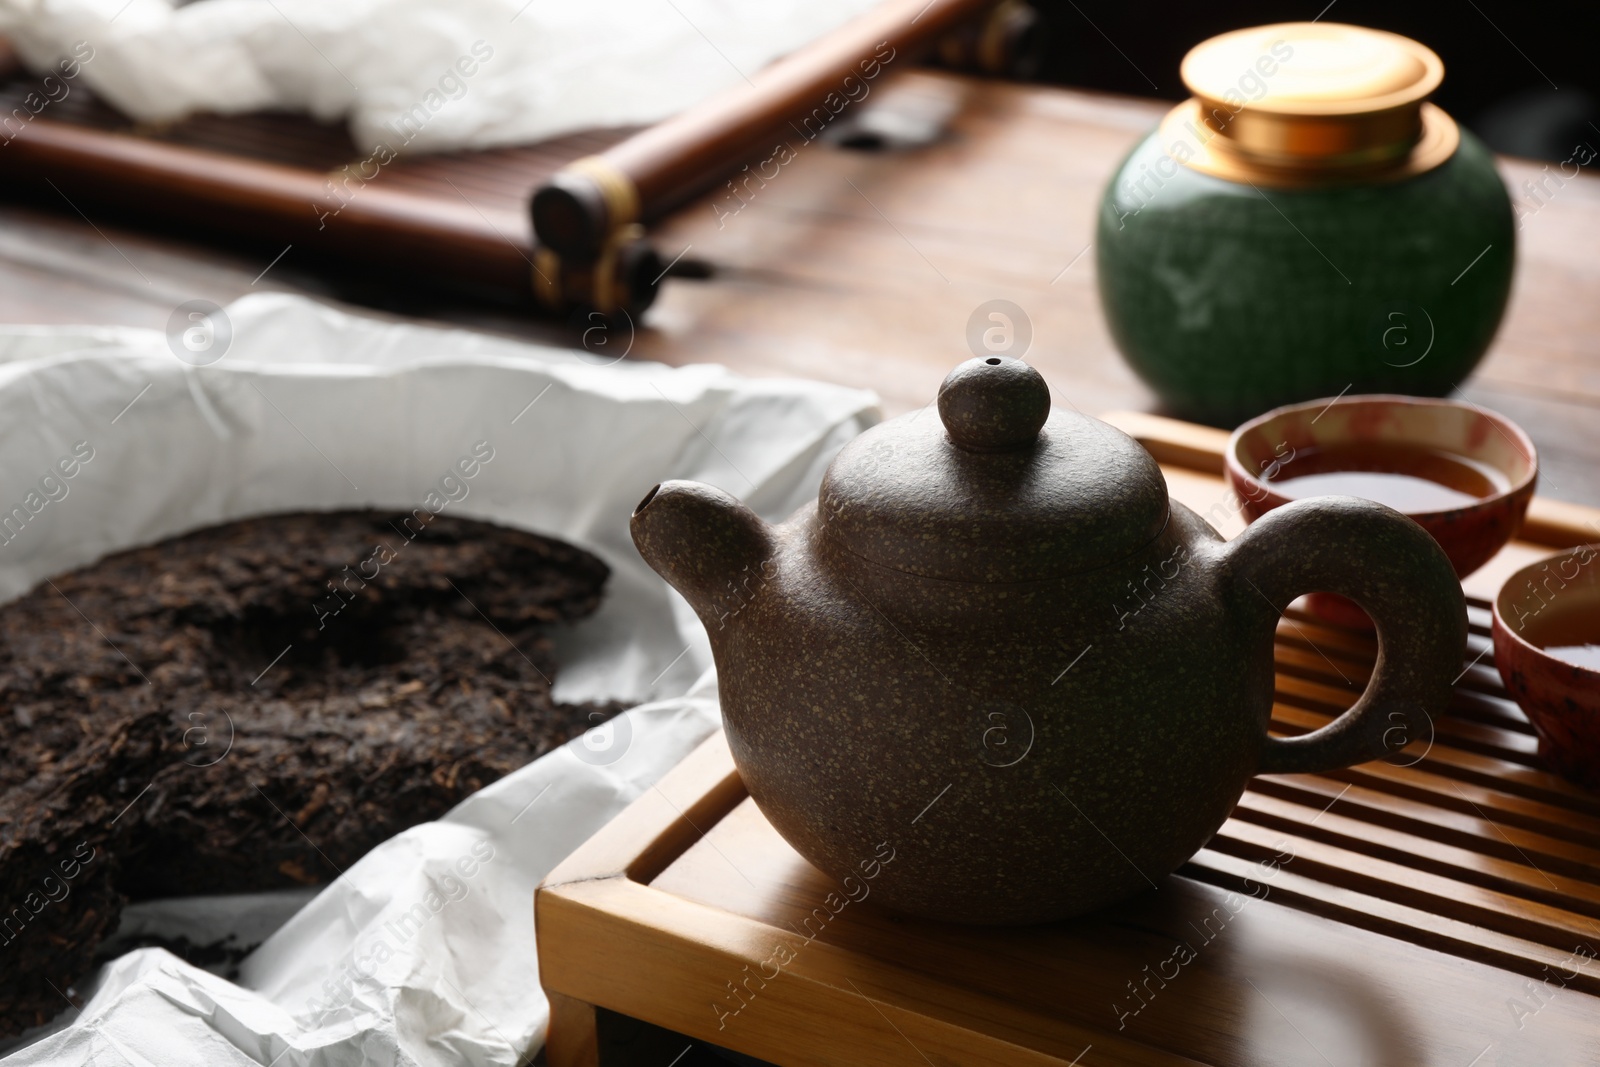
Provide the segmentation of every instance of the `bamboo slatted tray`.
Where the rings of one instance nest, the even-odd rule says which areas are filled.
[[[719,733],[560,866],[539,890],[536,909],[542,980],[552,999],[551,1067],[597,1064],[596,1006],[780,1065],[1141,1064],[1500,1067],[1600,1063],[1600,799],[1542,770],[1532,729],[1504,691],[1491,661],[1489,600],[1510,571],[1559,547],[1600,539],[1600,511],[1537,500],[1520,539],[1468,581],[1470,643],[1449,715],[1391,759],[1328,774],[1258,777],[1210,845],[1148,893],[1086,918],[1034,929],[961,927],[901,918],[866,902],[839,904],[840,890],[788,848],[747,797]],[[1293,608],[1279,625],[1274,729],[1285,734],[1317,729],[1352,703],[1372,669],[1373,637],[1329,627]],[[1173,496],[1236,534],[1220,469],[1225,433],[1146,415],[1108,419],[1142,441],[1162,464]]]

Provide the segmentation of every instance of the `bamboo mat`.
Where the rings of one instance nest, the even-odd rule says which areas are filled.
[[[62,100],[50,104],[33,120],[128,136],[327,174],[369,158],[373,149],[355,146],[344,123],[322,123],[302,114],[264,112],[241,115],[200,114],[169,124],[135,123],[80,85]],[[578,132],[534,144],[498,149],[431,154],[400,158],[382,167],[384,185],[396,191],[457,201],[463,192],[487,211],[525,211],[532,190],[571,160],[603,150],[636,131],[632,128]],[[36,87],[26,79],[0,85],[0,114],[11,114]],[[17,135],[26,137],[26,126]]]

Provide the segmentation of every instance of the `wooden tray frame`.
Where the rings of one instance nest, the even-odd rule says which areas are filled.
[[[1287,833],[1298,859],[1275,885],[1274,900],[1331,935],[1351,929],[1371,951],[1393,952],[1394,967],[1430,989],[1429,1011],[1460,1014],[1462,996],[1505,985],[1506,1001],[1552,992],[1534,1005],[1561,1004],[1540,1017],[1540,1062],[1563,1062],[1600,1044],[1600,965],[1561,946],[1600,943],[1600,800],[1539,769],[1525,721],[1505,700],[1489,656],[1485,599],[1521,559],[1600,538],[1600,510],[1537,499],[1520,538],[1467,585],[1472,636],[1457,698],[1468,705],[1458,729],[1412,768],[1379,763],[1328,774],[1258,778],[1218,836],[1171,880],[1235,891]],[[537,891],[536,914],[542,983],[550,997],[552,1021],[546,1053],[550,1067],[596,1067],[596,1006],[782,1065],[944,1063],[1074,1064],[1080,1061],[1039,1049],[1082,1049],[1083,1065],[1237,1063],[1225,1054],[1194,1058],[1105,1027],[1051,1017],[922,972],[914,963],[852,949],[847,929],[837,941],[815,940],[736,1027],[722,1032],[701,998],[683,995],[686,983],[746,974],[771,954],[773,926],[652,884],[703,841],[733,866],[714,838],[723,820],[757,820],[720,731],[557,868]],[[1317,712],[1296,706],[1297,699],[1328,700],[1312,632],[1345,664],[1371,663],[1370,636],[1324,629],[1293,610],[1280,626],[1275,730],[1314,730],[1352,701]],[[1107,419],[1143,442],[1162,464],[1176,498],[1202,478],[1220,495],[1224,432],[1153,416],[1121,413]],[[917,921],[898,921],[907,945],[920,939]],[[1494,1059],[1492,1040],[1479,1065],[1533,1061]],[[1126,968],[1136,976],[1148,957],[1133,953]],[[1002,958],[1016,943],[996,944]]]

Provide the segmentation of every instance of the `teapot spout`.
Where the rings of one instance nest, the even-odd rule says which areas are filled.
[[[770,526],[733,496],[703,483],[675,480],[656,485],[636,507],[629,522],[633,540],[643,559],[687,600],[710,630],[720,628],[719,622],[742,605],[757,581],[771,575],[775,545]]]

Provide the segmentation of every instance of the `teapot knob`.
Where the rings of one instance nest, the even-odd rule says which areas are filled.
[[[994,452],[1016,450],[1032,446],[1049,415],[1050,397],[1048,385],[1037,370],[1018,359],[994,356],[969,359],[958,366],[945,378],[938,395],[938,409],[947,434],[958,447],[972,452]]]

